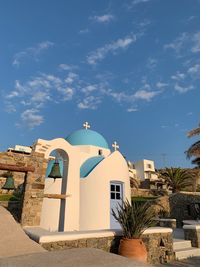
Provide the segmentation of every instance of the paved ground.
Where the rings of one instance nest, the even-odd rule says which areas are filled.
[[[91,248],[84,248],[82,249],[73,249],[60,251],[56,251],[45,253],[41,253],[21,256],[3,259],[0,259],[0,267],[146,267],[150,265],[143,264],[114,254],[105,252],[101,250]]]
[[[0,255],[0,259],[5,257],[9,257],[33,253],[46,252],[40,245],[33,241],[25,234],[20,225],[16,223],[16,222],[10,213],[4,208],[0,206]]]
[[[167,264],[157,265],[154,267],[200,267],[200,257],[192,257],[194,258],[190,258],[186,260],[175,261]]]

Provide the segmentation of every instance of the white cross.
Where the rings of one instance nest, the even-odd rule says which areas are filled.
[[[83,125],[83,127],[87,130],[89,127],[90,129],[90,126],[88,122],[85,122]]]
[[[112,148],[113,147],[115,151],[119,149],[119,146],[116,141],[112,144]]]

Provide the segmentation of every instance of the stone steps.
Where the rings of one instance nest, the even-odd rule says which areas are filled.
[[[198,248],[190,247],[192,248],[188,248],[175,250],[175,256],[176,260],[180,260],[189,258],[194,257],[200,256],[200,249]]]
[[[174,251],[181,249],[184,249],[191,248],[191,241],[189,240],[185,240],[179,239],[181,240],[177,240],[173,242],[173,247]]]
[[[173,242],[173,247],[175,254],[175,258],[176,260],[180,260],[189,258],[193,257],[200,256],[200,248],[192,247],[191,245],[191,241],[189,240],[179,239],[175,239]]]

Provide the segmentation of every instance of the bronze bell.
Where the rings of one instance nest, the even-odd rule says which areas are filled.
[[[54,179],[58,178],[62,178],[61,171],[60,173],[60,168],[58,160],[54,160],[56,161],[54,162],[51,170],[48,176],[50,178],[54,178]]]
[[[2,188],[2,189],[13,190],[15,189],[14,181],[13,176],[8,176],[6,179],[6,181]]]

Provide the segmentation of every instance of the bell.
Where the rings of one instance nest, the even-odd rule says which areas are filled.
[[[13,190],[15,189],[14,181],[13,176],[8,176],[6,179],[6,181],[2,188],[2,189]]]
[[[50,178],[54,178],[54,179],[58,178],[62,178],[62,176],[60,172],[60,168],[59,163],[56,159],[55,162],[54,162],[51,170],[48,176]]]

